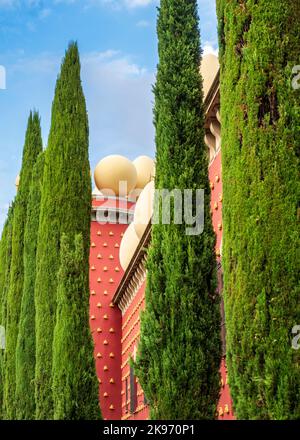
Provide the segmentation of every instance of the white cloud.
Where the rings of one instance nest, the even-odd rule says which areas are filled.
[[[131,9],[139,8],[151,5],[152,4],[158,3],[158,0],[89,0],[90,5],[96,4],[98,3],[111,6],[112,8],[118,10],[124,7]],[[57,0],[60,1],[65,1],[67,2],[71,0]]]
[[[140,7],[147,6],[152,3],[154,3],[154,0],[124,0],[125,4],[130,8]]]
[[[137,22],[136,25],[138,27],[145,28],[150,26],[150,22],[146,20],[141,20]]]
[[[44,19],[48,17],[51,13],[52,12],[50,8],[45,8],[41,10],[39,14],[39,18],[42,19]]]
[[[7,8],[14,6],[18,3],[18,0],[0,0],[0,7],[9,7]]]
[[[218,49],[213,47],[214,46],[208,43],[205,43],[203,47],[203,56],[210,54],[212,54],[218,57]]]
[[[154,74],[131,60],[132,57],[113,50],[100,53],[91,53],[82,56],[82,74],[89,115],[91,138],[91,157],[93,165],[106,154],[121,153],[133,158],[141,153],[153,155],[154,151],[154,131],[152,121],[152,104],[153,100],[152,91],[152,85],[155,79]]]

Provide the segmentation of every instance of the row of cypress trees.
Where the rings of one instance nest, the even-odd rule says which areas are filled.
[[[52,120],[47,150],[43,151],[39,115],[35,112],[30,114],[27,128],[20,179],[19,190],[4,227],[0,244],[0,277],[1,325],[6,329],[6,348],[0,359],[0,414],[2,419],[101,419],[98,398],[98,385],[93,356],[93,347],[88,318],[89,302],[89,248],[91,188],[88,152],[88,120],[80,76],[80,63],[77,43],[71,43],[65,56],[57,82],[52,109]]]

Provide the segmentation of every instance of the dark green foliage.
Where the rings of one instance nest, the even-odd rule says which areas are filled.
[[[58,280],[56,324],[54,332],[53,351],[53,385],[54,419],[59,420],[100,420],[100,415],[98,392],[98,382],[93,355],[93,343],[89,326],[89,271],[86,265],[82,235],[76,235],[75,242],[73,233],[67,235],[63,235],[61,241],[61,259]]]
[[[9,289],[11,256],[12,240],[13,216],[14,204],[9,210],[8,214],[3,230],[1,238],[0,247],[0,324],[5,333],[6,324],[7,302],[7,293]],[[0,349],[0,419],[4,419],[3,408],[3,393],[4,377],[5,366],[4,351]]]
[[[26,134],[20,178],[20,183],[18,192],[15,203],[13,221],[12,252],[10,274],[10,284],[7,296],[6,340],[5,363],[4,394],[4,405],[5,417],[13,420],[16,416],[16,408],[19,402],[15,401],[16,374],[15,367],[15,356],[18,333],[18,329],[23,289],[24,273],[23,255],[24,247],[24,233],[26,221],[27,207],[32,174],[32,170],[38,155],[42,150],[42,143],[39,117],[37,113],[30,113]]]
[[[23,419],[30,420],[35,418],[35,388],[34,384],[35,372],[35,314],[34,291],[36,271],[36,254],[38,230],[39,226],[40,203],[41,197],[44,166],[44,158],[45,152],[39,154],[39,156],[33,169],[27,213],[27,219],[25,228],[24,245],[24,281],[18,337],[16,353],[16,401],[18,402],[16,414],[17,419]]]
[[[51,383],[53,333],[56,320],[56,308],[57,276],[59,267],[60,239],[63,233],[75,234],[81,233],[83,237],[85,263],[82,268],[83,272],[88,270],[89,260],[91,192],[90,169],[88,155],[88,124],[86,108],[80,77],[80,65],[78,49],[76,44],[71,44],[62,63],[61,72],[57,81],[55,95],[52,108],[52,118],[48,146],[46,152],[37,254],[37,273],[35,289],[36,321],[36,379],[35,383],[36,407],[36,419],[53,419],[53,403]]]
[[[219,370],[221,353],[219,301],[214,296],[216,287],[215,270],[216,265],[214,252],[215,240],[210,213],[210,190],[208,176],[208,157],[204,139],[204,117],[202,81],[199,71],[201,56],[197,9],[197,1],[188,0],[161,0],[158,22],[159,62],[155,92],[156,160],[156,189],[193,189],[195,206],[195,189],[205,189],[205,218],[204,231],[201,235],[186,236],[186,224],[180,225],[174,224],[174,217],[172,213],[170,225],[153,225],[152,242],[148,255],[148,274],[146,294],[146,310],[142,316],[141,340],[135,369],[147,397],[150,402],[152,419],[181,420],[214,419],[219,395]]]
[[[299,175],[300,113],[300,91],[292,88],[292,68],[300,63],[300,41],[299,37],[300,3],[294,0],[243,0],[237,1],[217,0],[219,23],[221,63],[222,160],[224,188],[224,245],[225,297],[229,378],[237,417],[245,419],[300,419],[300,352],[292,349],[292,327],[300,323],[299,248],[299,211],[300,189]]]

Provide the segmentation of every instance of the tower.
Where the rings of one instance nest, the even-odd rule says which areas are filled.
[[[124,274],[119,258],[120,243],[124,234],[133,218],[136,196],[139,192],[138,188],[144,185],[141,172],[141,157],[133,163],[122,156],[108,156],[97,165],[94,176],[97,188],[93,191],[91,229],[90,268],[90,325],[94,343],[94,353],[97,375],[99,383],[99,397],[103,418],[110,420],[120,420],[122,407],[121,384],[121,370],[122,356],[121,352],[122,322],[121,310],[114,304],[112,300]],[[144,179],[146,184],[150,179],[150,175]]]

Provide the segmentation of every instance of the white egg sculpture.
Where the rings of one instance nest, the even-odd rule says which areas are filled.
[[[142,192],[136,204],[134,215],[134,219],[133,223],[134,225],[135,231],[139,239],[141,239],[151,219],[153,214],[154,204],[155,186],[154,181],[150,181],[146,186]]]
[[[143,189],[152,179],[154,175],[154,163],[153,159],[147,156],[140,156],[134,160],[133,163],[137,171],[137,181],[136,188],[139,189]]]
[[[18,191],[20,183],[20,175],[17,175],[15,182],[15,184],[17,191]]]
[[[206,97],[211,87],[220,67],[218,57],[212,54],[208,54],[204,56],[203,57],[201,65],[201,72],[203,79],[203,85],[204,97]]]
[[[120,263],[124,271],[126,271],[135,252],[139,243],[139,239],[135,231],[133,223],[131,223],[125,232],[121,242],[120,247],[119,255]]]
[[[99,162],[95,169],[94,176],[95,184],[100,192],[105,195],[112,195],[124,197],[128,195],[136,186],[137,182],[137,172],[135,167],[131,161],[125,157],[120,155],[112,155],[106,157]]]

